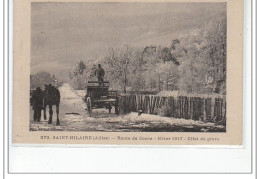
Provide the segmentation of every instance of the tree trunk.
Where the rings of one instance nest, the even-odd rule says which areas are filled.
[[[124,80],[124,93],[126,93],[126,84],[127,80],[126,76],[126,72],[125,71]]]
[[[160,82],[160,76],[159,74],[158,82],[158,86],[159,90],[158,88],[159,92],[161,91]]]
[[[168,75],[166,75],[166,90],[168,90]]]

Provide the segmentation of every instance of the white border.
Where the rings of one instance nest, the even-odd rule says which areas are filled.
[[[236,173],[251,172],[251,154],[251,110],[248,106],[251,102],[251,62],[247,59],[251,59],[251,50],[250,46],[251,42],[251,1],[245,0],[245,17],[246,21],[245,38],[245,49],[246,53],[244,55],[245,59],[244,84],[244,89],[246,92],[244,95],[244,109],[245,113],[244,118],[244,144],[243,148],[235,149],[220,148],[210,149],[201,149],[196,146],[191,146],[191,148],[169,148],[165,147],[161,148],[143,148],[139,146],[121,146],[125,148],[118,148],[114,146],[108,146],[100,148],[100,146],[94,146],[90,148],[72,148],[76,145],[62,145],[63,147],[53,148],[55,147],[25,147],[9,146],[10,151],[10,172],[80,172],[129,172],[179,172],[187,173],[190,172],[221,172]],[[10,65],[12,61],[12,48],[9,49],[9,54]],[[10,108],[12,103],[9,95],[9,102]],[[9,115],[11,118],[11,108],[9,109]],[[11,18],[12,12],[11,8],[9,14]],[[12,74],[10,74],[9,79],[12,80]],[[8,43],[12,44],[11,37]],[[12,32],[11,26],[8,33]],[[10,85],[9,90],[13,90]],[[10,69],[9,73],[13,73]],[[9,91],[10,96],[12,93]]]

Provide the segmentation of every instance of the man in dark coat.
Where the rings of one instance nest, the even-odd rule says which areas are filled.
[[[43,108],[43,92],[40,87],[36,87],[38,88],[32,93],[31,100],[31,104],[34,111],[33,117],[34,119],[34,121],[38,121],[39,122],[41,118],[41,111]]]
[[[104,80],[105,72],[103,68],[102,69],[101,64],[98,64],[98,67],[95,73],[98,79],[99,85],[99,86],[103,85],[104,87],[104,82],[103,84]]]

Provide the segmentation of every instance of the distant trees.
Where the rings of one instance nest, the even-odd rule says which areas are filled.
[[[128,89],[136,91],[141,90],[159,90],[160,86],[160,75],[168,79],[173,77],[177,72],[177,68],[176,61],[171,54],[171,49],[165,47],[148,46],[143,49],[133,48],[128,45],[124,45],[116,48],[110,48],[108,54],[104,57],[103,61],[105,65],[107,72],[107,77],[111,83],[111,85],[120,90],[126,92]],[[164,68],[158,68],[159,65]]]
[[[72,79],[78,76],[82,76],[84,71],[86,68],[86,66],[84,62],[80,60],[79,61],[78,60],[74,66],[73,66],[69,72],[69,76],[71,80]]]
[[[150,83],[150,88],[147,86],[149,89],[158,90],[156,91],[167,90],[175,90],[179,88],[175,85],[177,85],[178,75],[179,57],[181,53],[181,49],[180,51],[178,47],[179,45],[179,41],[180,40],[176,39],[172,41],[172,43],[171,47],[163,47],[159,46],[155,47],[156,46],[145,47],[143,55],[143,59],[146,63],[146,67],[148,74],[146,75],[148,83],[149,85]],[[149,51],[147,49],[154,49]]]
[[[72,84],[73,87],[77,89],[81,89],[85,87],[86,79],[86,75],[84,75],[86,71],[85,72],[86,68],[86,64],[83,61],[79,60],[79,62],[78,60],[74,66],[73,66],[69,72],[69,76],[71,80]]]
[[[58,82],[58,81],[55,76],[56,75],[53,75],[47,72],[40,72],[33,75],[30,75],[30,89],[35,89],[33,88],[39,87],[44,88],[44,85],[47,85],[52,84],[53,85]]]

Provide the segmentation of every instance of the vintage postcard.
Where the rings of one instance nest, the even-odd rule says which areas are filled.
[[[32,144],[111,144],[144,145],[243,145],[243,105],[242,101],[243,61],[243,0],[224,0],[206,1],[202,0],[192,1],[188,0],[152,1],[90,1],[80,0],[76,1],[62,0],[14,0],[14,23],[13,30],[14,40],[13,53],[14,57],[13,70],[13,116],[10,122],[12,127],[12,143],[17,144],[21,143]]]

